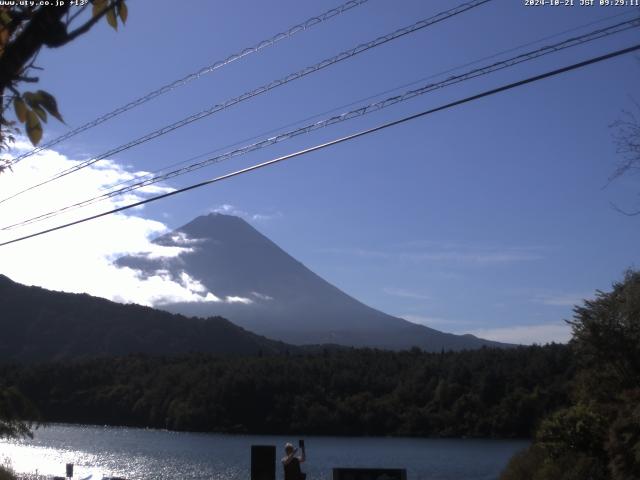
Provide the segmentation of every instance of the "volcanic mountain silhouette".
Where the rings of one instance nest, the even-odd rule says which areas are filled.
[[[216,213],[198,217],[189,223],[154,240],[158,245],[184,247],[184,251],[174,258],[154,258],[142,254],[122,257],[115,263],[141,271],[142,275],[168,274],[176,281],[184,281],[185,277],[196,281],[222,301],[189,302],[158,305],[161,309],[190,316],[206,317],[219,315],[244,328],[267,337],[298,345],[328,343],[349,346],[403,349],[415,346],[430,351],[471,349],[486,346],[507,346],[470,335],[458,335],[442,332],[389,315],[365,305],[324,280],[284,251],[241,218],[233,216]]]

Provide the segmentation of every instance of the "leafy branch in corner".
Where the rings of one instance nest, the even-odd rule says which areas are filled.
[[[31,143],[35,146],[40,142],[43,134],[43,122],[46,123],[49,115],[64,123],[54,96],[45,90],[27,91],[20,88],[23,84],[31,84],[39,82],[39,77],[32,72],[42,69],[34,64],[42,47],[59,48],[75,40],[89,31],[104,18],[114,30],[118,30],[118,23],[126,24],[128,16],[128,9],[124,0],[91,0],[73,11],[70,2],[58,6],[28,5],[0,6],[0,151],[7,150],[22,126]],[[10,167],[10,161],[0,159],[0,173]],[[15,113],[15,120],[7,119],[7,113],[11,104]],[[90,6],[90,14],[85,14]]]

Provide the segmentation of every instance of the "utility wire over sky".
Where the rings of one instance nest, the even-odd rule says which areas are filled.
[[[117,188],[103,194],[3,227],[1,230],[8,230],[46,220],[72,210],[91,205],[100,201],[129,193],[156,183],[174,178],[208,166],[270,146],[313,131],[368,114],[433,91],[482,76],[554,53],[623,32],[640,26],[640,19],[635,18],[602,28],[574,37],[474,69],[462,74],[449,77],[439,82],[430,83],[394,96],[324,119],[230,151],[193,163],[187,166],[145,179],[121,188]]]
[[[230,55],[226,58],[215,62],[172,82],[162,86],[134,100],[47,142],[14,158],[8,165],[13,165],[24,159],[73,137],[80,133],[95,127],[125,112],[141,105],[149,101],[183,86],[190,82],[247,56],[274,45],[282,40],[292,37],[297,34],[335,17],[345,12],[368,2],[368,0],[350,0],[317,16],[312,17],[301,23],[293,26],[283,32],[279,33],[252,46]]]
[[[594,64],[640,50],[640,43],[627,48],[615,51],[537,75],[492,89],[434,108],[417,113],[321,144],[257,164],[208,180],[166,193],[81,219],[0,243],[0,247],[15,243],[73,226],[172,196],[235,177],[241,175],[294,158],[298,157],[383,130],[398,125],[441,111],[445,110],[535,82]]]
[[[492,0],[475,0],[457,6],[433,16],[421,20],[413,24],[361,44],[317,63],[228,100],[196,113],[101,154],[63,171],[59,172],[48,179],[20,191],[0,200],[0,204],[4,203],[23,194],[87,167],[107,158],[154,139],[243,102],[333,65],[397,39],[416,32],[490,2]]]
[[[278,132],[322,117],[371,100],[420,84],[428,80],[434,79],[486,61],[498,58],[503,55],[519,51],[525,48],[545,42],[579,30],[617,18],[631,15],[638,17],[634,11],[627,11],[607,16],[539,39],[515,46],[491,55],[447,69],[395,87],[347,103],[281,126],[269,129],[260,133],[208,151],[148,172],[138,172],[133,178],[119,181],[113,184],[102,187],[98,191],[105,192],[126,185],[131,185],[179,166],[186,165],[194,161],[214,154]]]

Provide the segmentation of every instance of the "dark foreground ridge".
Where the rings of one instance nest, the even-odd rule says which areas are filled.
[[[136,353],[159,355],[175,355],[197,352],[224,355],[282,354],[296,351],[295,347],[251,333],[221,317],[204,318],[190,318],[137,305],[125,305],[84,294],[75,294],[56,292],[37,287],[28,287],[15,282],[0,274],[0,361],[40,361],[67,358],[90,357]]]

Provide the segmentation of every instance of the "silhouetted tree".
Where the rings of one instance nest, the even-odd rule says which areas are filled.
[[[620,118],[610,126],[614,130],[613,137],[617,148],[617,152],[621,157],[619,164],[615,171],[609,180],[612,181],[624,175],[636,173],[640,172],[640,104],[636,101],[632,100],[632,109],[623,111]],[[615,205],[616,209],[622,213],[632,216],[640,214],[640,209],[627,210]]]
[[[559,410],[545,419],[537,431],[534,444],[524,453],[514,457],[502,476],[502,480],[520,479],[551,480],[587,479],[596,480],[626,480],[640,477],[640,366],[640,271],[627,271],[622,282],[616,282],[610,292],[597,292],[595,300],[584,301],[584,305],[575,307],[572,321],[573,335],[570,345],[574,353],[578,370],[573,387],[573,405]]]
[[[37,416],[37,411],[33,405],[15,386],[9,387],[0,386],[0,438],[12,438],[31,437],[32,433],[33,423]]]

